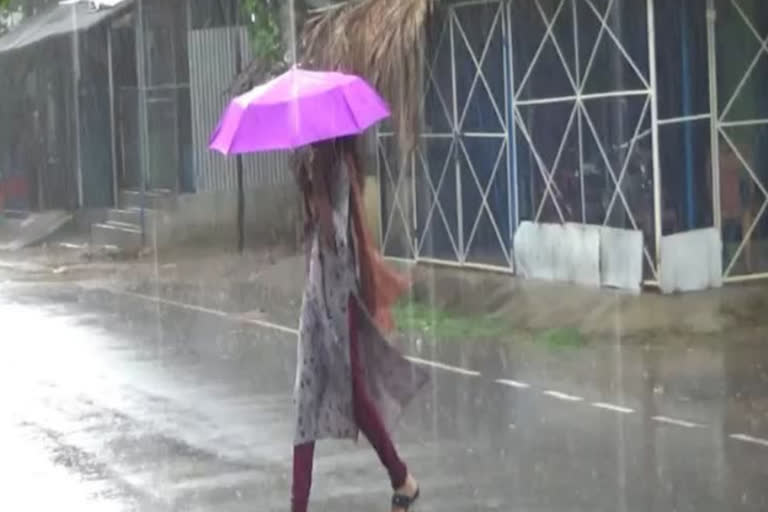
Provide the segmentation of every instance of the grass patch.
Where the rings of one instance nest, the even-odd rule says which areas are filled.
[[[501,337],[510,328],[499,319],[491,315],[462,315],[449,313],[441,309],[413,301],[405,301],[397,304],[393,309],[393,315],[398,329],[407,332],[422,332],[443,339],[471,338],[470,339]]]
[[[473,315],[452,313],[418,301],[408,300],[400,302],[393,307],[393,314],[396,325],[400,331],[408,333],[422,333],[442,340],[473,339],[491,339],[508,338],[512,331],[512,327],[497,315],[481,314]],[[531,336],[535,344],[553,349],[562,349],[577,348],[586,345],[587,340],[577,328],[553,328],[531,333],[525,337]]]
[[[534,335],[534,343],[541,344],[554,348],[576,348],[586,345],[586,340],[579,330],[575,328],[555,328],[542,331]]]

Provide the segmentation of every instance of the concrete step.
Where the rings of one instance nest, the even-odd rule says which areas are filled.
[[[141,226],[141,210],[138,208],[129,208],[125,209],[113,209],[108,211],[108,222],[132,224],[136,226]],[[146,225],[150,225],[156,218],[154,210],[146,209],[144,211],[144,220]]]
[[[142,202],[142,192],[134,190],[122,190],[120,193],[120,208],[125,210],[141,208],[143,202],[145,209],[159,210],[165,210],[172,209],[176,203],[176,196],[171,190],[149,190],[144,193]]]
[[[140,250],[142,246],[142,238],[139,226],[126,223],[116,222],[108,221],[110,222],[92,225],[92,242],[94,246],[115,246],[123,250]]]

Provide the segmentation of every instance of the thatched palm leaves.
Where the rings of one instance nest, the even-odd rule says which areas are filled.
[[[344,71],[364,77],[386,98],[392,108],[393,120],[402,156],[406,157],[415,147],[421,123],[422,83],[427,24],[438,0],[350,0],[309,12],[301,30],[299,59],[303,67],[311,69]],[[242,75],[236,79],[230,92],[236,93],[285,70],[288,64],[284,62],[254,62],[247,65]]]
[[[401,153],[405,156],[415,148],[421,123],[422,76],[423,72],[427,23],[437,0],[357,0],[316,12],[310,16],[304,27],[302,41],[304,64],[309,67],[347,71],[366,78],[390,103]]]

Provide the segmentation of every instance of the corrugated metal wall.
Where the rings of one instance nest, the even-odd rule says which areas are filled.
[[[236,190],[236,165],[234,157],[227,158],[208,150],[209,137],[229,99],[225,92],[235,74],[235,50],[238,30],[243,30],[242,49],[243,61],[248,62],[250,55],[245,29],[228,27],[190,31],[189,36],[190,80],[192,111],[192,123],[195,173],[197,190]],[[290,170],[290,152],[274,152],[248,155],[243,158],[245,187],[258,187],[286,183],[293,179]]]

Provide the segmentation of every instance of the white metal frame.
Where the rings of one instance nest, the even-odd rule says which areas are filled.
[[[709,83],[709,111],[662,119],[659,114],[656,56],[655,0],[645,0],[647,18],[648,50],[647,74],[643,73],[611,26],[609,17],[618,2],[609,0],[604,12],[597,8],[595,0],[556,0],[554,13],[549,17],[539,0],[530,0],[544,24],[545,30],[527,69],[515,69],[511,34],[512,4],[507,0],[471,0],[451,3],[440,36],[439,51],[450,51],[452,97],[445,98],[433,73],[438,54],[427,66],[426,81],[434,89],[449,129],[441,133],[423,133],[423,139],[443,139],[450,142],[446,160],[435,182],[428,170],[425,152],[418,151],[414,161],[403,164],[396,178],[386,157],[379,178],[388,181],[395,191],[388,219],[382,223],[382,240],[385,248],[396,215],[416,233],[419,226],[426,229],[411,240],[412,257],[418,261],[510,271],[513,267],[512,240],[520,218],[518,190],[519,183],[517,131],[532,155],[536,171],[545,184],[540,197],[534,198],[533,221],[540,221],[546,201],[551,200],[559,219],[566,221],[558,196],[556,176],[569,137],[576,135],[580,173],[581,221],[586,222],[585,186],[583,172],[585,142],[592,136],[603,165],[609,174],[613,189],[603,223],[607,224],[618,202],[624,210],[631,225],[638,230],[636,217],[622,189],[632,151],[640,139],[650,136],[653,165],[653,238],[656,253],[650,254],[648,239],[643,254],[653,273],[652,282],[657,282],[662,234],[662,171],[659,151],[660,126],[709,120],[710,128],[713,225],[722,230],[719,151],[721,139],[730,147],[764,198],[734,255],[725,263],[724,280],[735,282],[768,277],[768,272],[733,276],[734,268],[757,227],[768,215],[768,184],[762,181],[752,165],[733,142],[727,129],[742,126],[768,125],[768,118],[730,119],[729,114],[762,57],[768,54],[768,37],[760,34],[739,0],[729,0],[760,46],[730,97],[718,99],[715,0],[706,0]],[[613,166],[586,105],[589,100],[639,96],[644,100],[624,161]],[[558,104],[572,105],[551,169],[546,165],[522,114],[521,107]],[[586,89],[602,40],[606,38],[643,85],[639,88],[590,93]],[[533,74],[546,45],[551,43],[571,89],[571,93],[550,97],[527,96],[525,87]],[[507,268],[472,263],[468,258],[484,213],[489,218],[508,263]],[[483,4],[499,6],[480,54],[475,53],[456,9]],[[479,87],[485,88],[501,127],[498,132],[466,132],[464,126],[474,91]],[[482,70],[498,22],[502,25],[506,90],[502,106]],[[489,182],[483,186],[463,139],[473,137],[502,139]],[[436,216],[445,224],[455,259],[447,262],[428,257],[423,250],[429,227]],[[409,225],[408,211],[401,203],[401,191],[411,176],[411,201],[417,201],[414,174],[422,171],[432,200],[425,219],[418,218],[414,203]],[[488,198],[500,172],[507,171],[509,233],[503,233],[490,207]],[[586,5],[600,24],[587,64],[582,69],[580,55],[580,13],[576,5]],[[456,90],[456,48],[464,44],[476,70],[467,97],[459,101]],[[567,8],[571,8],[574,32],[575,66],[570,67],[554,29],[557,21]],[[456,192],[456,219],[450,218],[439,198],[450,172],[454,172]],[[480,191],[481,203],[477,212],[467,212],[462,200],[462,187],[467,180]],[[379,152],[385,154],[383,142],[392,133],[380,133]],[[470,231],[464,232],[464,216],[473,215]],[[514,86],[516,74],[522,77],[519,86]],[[650,130],[642,130],[650,121]]]
[[[391,133],[387,134],[379,133],[377,139],[377,149],[378,173],[381,192],[388,185],[392,187],[393,202],[389,205],[389,212],[385,215],[386,210],[383,203],[380,208],[381,216],[380,226],[382,251],[386,251],[392,232],[394,221],[397,214],[405,230],[407,248],[411,253],[407,255],[397,255],[401,257],[414,257],[416,253],[413,239],[411,235],[412,223],[408,221],[407,209],[401,202],[401,196],[402,188],[408,184],[407,178],[414,173],[407,171],[411,162],[401,162],[396,176],[393,172],[392,167],[384,140],[388,139],[392,140],[394,137]],[[411,194],[411,207],[413,198]]]
[[[471,261],[470,253],[474,246],[483,216],[490,222],[499,244],[499,249],[508,267],[512,267],[510,241],[514,228],[510,223],[510,233],[502,234],[501,223],[489,206],[489,196],[501,173],[506,172],[507,184],[514,183],[509,175],[510,159],[508,125],[508,99],[505,93],[503,105],[494,92],[483,70],[494,37],[506,35],[507,3],[503,0],[472,0],[452,3],[448,8],[444,25],[440,29],[435,55],[426,66],[425,78],[427,90],[432,89],[438,99],[450,132],[422,133],[423,140],[438,139],[450,141],[444,164],[435,182],[427,167],[428,163],[423,148],[417,151],[413,161],[406,163],[395,178],[388,162],[382,141],[394,135],[390,132],[379,132],[379,160],[385,163],[380,172],[381,180],[386,179],[395,191],[395,201],[386,220],[382,224],[382,247],[386,250],[391,234],[395,211],[399,213],[404,224],[407,214],[398,194],[405,180],[406,166],[411,165],[412,177],[420,171],[431,200],[424,219],[416,218],[418,209],[413,207],[412,242],[411,250],[415,260],[427,262],[443,261],[426,256],[424,245],[431,234],[430,229],[436,215],[444,225],[454,254],[453,264],[486,268],[494,267]],[[470,8],[478,5],[495,6],[496,10],[479,55],[474,49],[464,28],[464,23],[457,13],[459,9]],[[478,87],[484,87],[499,125],[498,131],[478,132],[465,130],[467,115]],[[500,146],[487,184],[482,183],[463,138],[500,139]],[[459,45],[467,52],[475,72],[466,98],[458,98],[456,83],[456,52]],[[450,52],[451,68],[451,98],[445,97],[434,74],[435,65],[442,52]],[[455,180],[457,216],[450,220],[439,197],[452,166]],[[467,176],[480,195],[480,204],[477,212],[466,212],[462,196]],[[471,229],[464,233],[465,215],[471,216]],[[412,200],[417,201],[415,177],[412,181]],[[504,212],[511,222],[512,212]],[[509,90],[505,75],[504,91]],[[514,194],[511,187],[508,195]],[[512,206],[509,199],[508,209]]]
[[[451,26],[454,41],[453,56],[455,61],[455,49],[457,34],[473,62],[475,74],[463,106],[457,106],[461,113],[455,120],[457,150],[462,152],[467,169],[461,169],[461,159],[456,158],[457,172],[458,177],[468,173],[481,196],[481,203],[472,223],[472,228],[468,234],[462,231],[466,213],[462,202],[460,226],[461,230],[461,263],[468,263],[483,214],[487,212],[487,218],[491,224],[501,251],[508,266],[513,266],[509,244],[499,227],[499,222],[490,207],[488,198],[503,163],[507,173],[509,173],[509,160],[504,158],[508,153],[509,134],[507,128],[506,102],[507,76],[504,77],[504,105],[500,106],[488,81],[483,70],[493,39],[499,32],[504,40],[506,32],[506,12],[503,0],[490,1],[480,2],[465,2],[454,5],[450,8]],[[496,6],[496,10],[491,26],[486,35],[482,51],[479,57],[475,54],[457,11],[458,9],[471,8],[479,3]],[[473,99],[474,92],[480,81],[490,99],[498,124],[498,131],[474,132],[465,130],[466,117]],[[487,185],[483,186],[464,140],[466,138],[493,139],[501,140]],[[459,101],[454,84],[454,99]],[[512,194],[512,190],[508,190],[508,194]]]
[[[758,32],[753,22],[743,8],[740,0],[729,0],[732,5],[760,45],[750,64],[745,71],[739,83],[714,122],[713,137],[714,141],[713,148],[718,151],[718,156],[717,160],[719,165],[719,143],[718,137],[722,137],[736,156],[757,188],[763,195],[763,201],[754,218],[732,258],[726,265],[723,276],[726,281],[742,281],[768,277],[768,272],[761,272],[752,274],[736,276],[731,275],[734,268],[758,225],[764,218],[768,209],[768,191],[765,184],[756,173],[752,165],[739,149],[728,134],[727,129],[733,127],[763,125],[768,125],[768,118],[752,119],[728,120],[728,115],[732,107],[740,96],[744,87],[753,73],[761,57],[768,56],[768,34],[764,37]],[[713,9],[709,22],[714,26],[715,18]],[[719,166],[716,178],[718,183],[720,179]],[[720,211],[718,211],[718,222],[722,221]],[[720,205],[718,197],[715,202],[719,210]],[[713,49],[710,59],[716,58]]]
[[[655,51],[652,46],[649,50],[649,61],[650,78],[644,75],[609,24],[608,18],[616,4],[615,0],[609,0],[605,11],[601,12],[592,0],[559,0],[552,16],[548,17],[539,0],[532,0],[545,26],[545,32],[514,95],[515,124],[523,136],[534,159],[538,171],[544,183],[544,190],[540,198],[532,220],[540,221],[547,200],[551,200],[560,221],[566,222],[556,191],[557,185],[555,179],[561,158],[573,130],[577,129],[581,198],[581,221],[586,222],[583,164],[585,128],[594,140],[614,188],[609,206],[606,210],[602,225],[607,225],[618,198],[634,229],[639,229],[634,215],[621,187],[634,147],[638,140],[648,134],[640,132],[650,109],[652,120],[651,126],[655,126],[656,111],[654,60]],[[591,100],[633,96],[646,98],[629,145],[629,150],[620,168],[614,168],[585,103]],[[572,108],[551,169],[545,164],[527,127],[520,107],[552,104],[572,102]],[[598,93],[586,93],[586,87],[593,72],[595,59],[601,44],[606,35],[643,85],[642,89],[617,90]],[[554,97],[524,97],[525,87],[535,70],[547,42],[552,43],[572,90],[572,94]],[[597,36],[590,51],[589,58],[582,72],[579,60],[579,23],[576,6],[579,1],[585,3],[598,20],[600,25]],[[574,18],[575,76],[571,71],[553,29],[566,7],[570,5]],[[644,255],[651,269],[656,274],[656,258],[652,257],[646,244]],[[649,34],[653,33],[652,16],[652,0],[647,0],[649,7]],[[660,224],[656,230],[655,245],[659,246]],[[654,174],[654,184],[661,181]],[[657,133],[652,146],[656,148]],[[654,196],[658,199],[659,191],[655,190]]]

